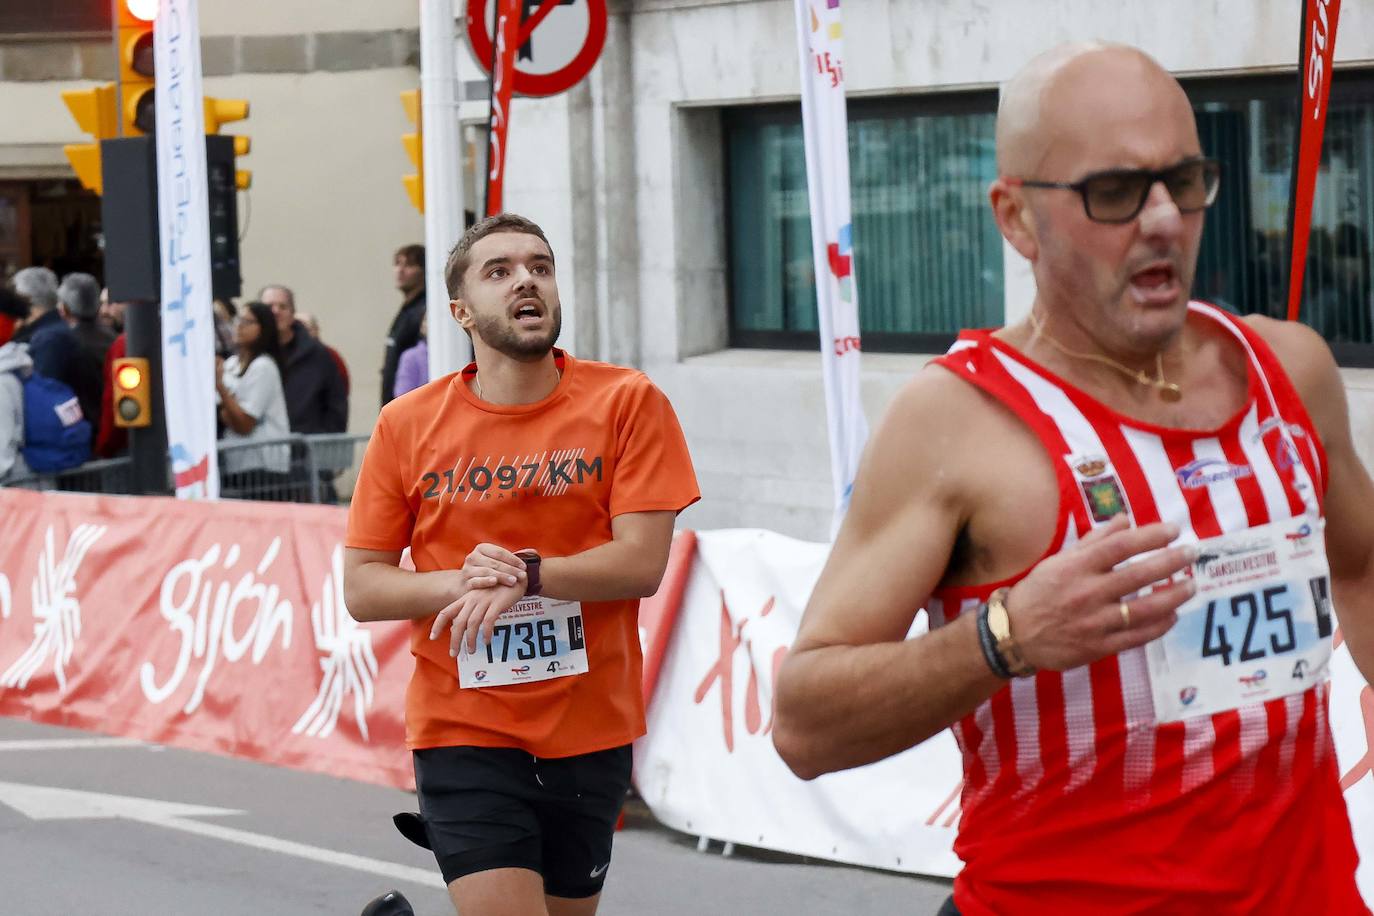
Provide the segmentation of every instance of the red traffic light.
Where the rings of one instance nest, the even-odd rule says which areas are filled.
[[[118,388],[125,390],[135,389],[143,382],[143,370],[136,364],[126,364],[120,366],[116,373],[116,384]]]
[[[149,360],[145,358],[122,357],[115,360],[112,367],[111,376],[114,386],[114,425],[118,427],[148,427],[152,421],[151,377]]]
[[[158,0],[124,0],[124,5],[128,13],[138,19],[148,22],[154,21],[157,12]]]

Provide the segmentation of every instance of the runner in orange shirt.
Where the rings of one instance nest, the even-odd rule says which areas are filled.
[[[614,825],[629,785],[632,741],[646,731],[637,618],[638,599],[655,593],[665,567],[676,514],[700,497],[686,445],[671,405],[642,372],[574,358],[554,346],[562,322],[552,251],[538,225],[505,213],[477,223],[464,234],[445,267],[452,315],[473,340],[475,363],[400,397],[383,408],[365,457],[348,518],[345,584],[349,609],[357,620],[411,619],[416,667],[407,696],[407,742],[413,754],[425,841],[434,851],[456,908],[464,914],[593,915],[609,864]],[[398,568],[404,549],[410,548],[416,572]]]

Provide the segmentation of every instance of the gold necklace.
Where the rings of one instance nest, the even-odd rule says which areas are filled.
[[[1172,403],[1179,401],[1182,396],[1180,384],[1167,381],[1164,377],[1161,353],[1156,353],[1156,377],[1152,379],[1142,370],[1132,369],[1103,355],[1076,352],[1066,348],[1045,331],[1037,313],[1033,308],[1029,314],[1030,321],[1037,335],[1042,337],[1060,353],[1073,358],[1095,361],[1115,369],[1142,385],[1155,388],[1163,400]]]
[[[480,400],[485,400],[479,374],[480,373],[474,372],[474,385],[477,395]],[[557,380],[561,382],[562,370],[556,367]]]

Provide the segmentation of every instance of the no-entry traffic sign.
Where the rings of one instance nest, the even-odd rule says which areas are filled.
[[[514,68],[513,88],[516,93],[528,96],[548,96],[568,90],[588,74],[596,62],[605,42],[607,27],[607,0],[524,0],[525,15],[521,24],[519,39],[520,53]],[[494,27],[489,20],[493,4],[488,0],[469,0],[467,7],[467,30],[473,53],[482,68],[489,72],[492,66],[493,50],[491,34]],[[552,21],[540,28],[552,16]]]

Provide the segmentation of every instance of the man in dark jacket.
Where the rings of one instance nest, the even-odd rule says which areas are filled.
[[[29,303],[30,311],[28,320],[13,335],[14,342],[27,344],[34,371],[39,374],[62,382],[76,390],[75,366],[78,347],[76,337],[64,321],[58,310],[58,277],[47,267],[29,267],[17,272],[12,280],[14,290]]]
[[[259,301],[270,307],[276,319],[285,368],[283,384],[291,432],[303,434],[345,432],[348,416],[348,399],[343,380],[333,360],[325,349],[297,318],[293,291],[286,286],[274,284],[264,287],[259,294]]]
[[[422,245],[412,244],[398,249],[393,258],[396,285],[404,300],[388,331],[382,372],[381,393],[381,405],[385,405],[394,398],[394,382],[401,353],[415,345],[420,338],[420,326],[426,310],[425,269],[425,249]]]
[[[93,439],[97,436],[102,419],[101,412],[102,395],[106,382],[104,373],[106,356],[117,335],[109,328],[99,323],[101,285],[91,274],[75,272],[65,276],[58,288],[59,309],[69,325],[77,343],[77,349],[72,361],[72,387],[77,396],[83,414],[91,425]]]
[[[286,286],[275,284],[262,288],[259,300],[270,307],[276,319],[285,370],[283,384],[291,433],[300,434],[341,433],[346,430],[348,415],[348,394],[343,378],[329,353],[296,317],[294,292]],[[311,501],[309,472],[304,446],[293,446],[291,472],[294,501]],[[315,456],[320,485],[320,501],[330,503],[336,501],[333,479],[338,469],[324,466],[322,460],[330,457],[331,449],[316,449]]]

